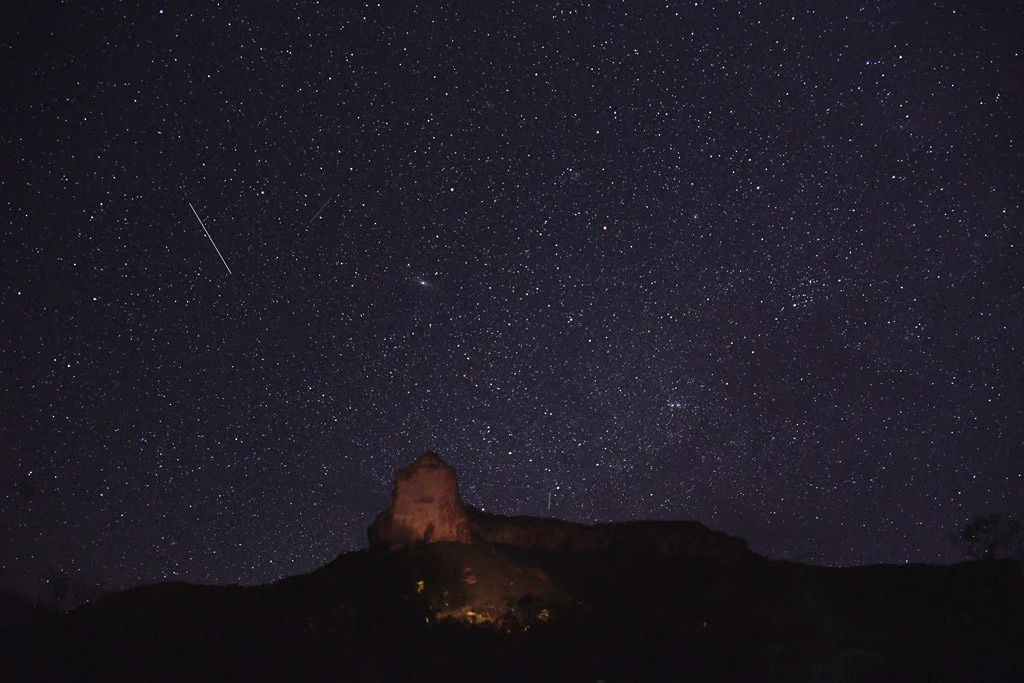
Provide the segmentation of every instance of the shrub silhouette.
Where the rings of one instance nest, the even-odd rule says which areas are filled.
[[[1003,515],[999,513],[983,514],[975,515],[961,527],[956,538],[966,557],[976,560],[985,560],[1003,558],[1022,559],[1024,547],[1024,524],[1011,515]]]

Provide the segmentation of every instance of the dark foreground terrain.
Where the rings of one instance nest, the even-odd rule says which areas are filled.
[[[389,554],[362,552],[344,555],[316,572],[258,587],[207,587],[176,583],[134,588],[57,617],[12,601],[0,619],[0,681],[603,681],[1024,681],[1024,578],[1016,562],[992,561],[942,567],[917,565],[821,568],[757,559],[733,564],[684,555],[662,555],[626,546],[591,552],[533,551],[488,544],[466,545],[440,543]]]

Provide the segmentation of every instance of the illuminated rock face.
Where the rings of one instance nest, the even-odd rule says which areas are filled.
[[[467,514],[459,493],[455,470],[433,453],[427,453],[397,472],[389,507],[376,518],[368,531],[371,548],[393,550],[404,547],[445,541],[470,544],[472,540]]]
[[[389,507],[377,517],[367,532],[371,549],[391,550],[437,542],[451,542],[472,545],[475,539],[486,543],[551,551],[597,551],[613,548],[636,552],[701,556],[724,562],[748,560],[756,557],[743,540],[708,528],[696,521],[644,521],[585,525],[556,519],[529,517],[508,517],[490,514],[464,505],[459,493],[455,470],[430,451],[397,472]]]

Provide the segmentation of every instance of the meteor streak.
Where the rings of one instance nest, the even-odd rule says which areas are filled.
[[[190,208],[210,241],[228,272],[230,276],[232,273],[227,263],[213,239],[203,223],[200,217],[191,203],[188,201]]]
[[[334,198],[333,194],[327,199],[316,213],[311,219],[307,225],[307,226],[313,223],[316,219],[323,211],[326,207]]]

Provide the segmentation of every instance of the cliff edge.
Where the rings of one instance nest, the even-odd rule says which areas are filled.
[[[697,521],[642,521],[588,525],[549,518],[496,515],[465,505],[459,495],[456,472],[435,453],[428,452],[397,472],[388,508],[379,514],[367,531],[371,549],[391,551],[402,548],[439,542],[470,544],[481,542],[515,547],[557,551],[593,551],[615,548],[674,555],[695,555],[726,562],[732,562],[757,557],[742,539],[710,529]]]

